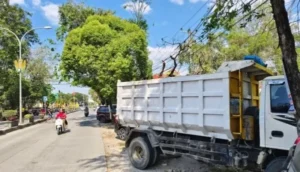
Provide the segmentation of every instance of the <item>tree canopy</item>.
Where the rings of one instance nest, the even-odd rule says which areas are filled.
[[[147,42],[146,33],[136,25],[113,15],[99,16],[101,15],[94,15],[89,17],[83,25],[69,32],[68,36],[66,37],[65,44],[61,59],[60,69],[62,77],[67,80],[72,80],[73,84],[87,86],[96,91],[98,95],[101,95],[101,98],[110,101],[115,100],[117,80],[125,81],[136,80],[151,78],[151,63],[148,59]]]
[[[151,0],[128,0],[128,2],[123,6],[125,10],[126,9],[127,9],[132,12],[132,13],[134,17],[133,19],[129,19],[129,21],[136,24],[142,29],[146,31],[148,30],[148,25],[146,19],[144,17],[144,13],[148,10],[150,3],[151,5]]]
[[[280,48],[282,54],[281,58],[285,69],[285,73],[288,81],[297,114],[296,113],[295,117],[300,118],[300,87],[298,83],[300,82],[300,75],[295,75],[299,73],[299,69],[297,59],[297,52],[295,43],[295,39],[290,25],[291,25],[286,7],[285,1],[283,0],[257,1],[259,0],[251,1],[243,1],[232,0],[228,1],[217,1],[211,13],[203,20],[204,26],[203,33],[200,38],[202,38],[220,31],[223,33],[230,30],[238,25],[242,27],[247,27],[250,22],[254,20],[259,19],[267,15],[273,15],[274,20],[278,38],[278,44]],[[271,10],[259,10],[259,8],[265,6],[263,5],[271,6]]]
[[[97,8],[92,8],[84,5],[84,3],[76,3],[72,0],[68,0],[67,3],[65,3],[61,6],[59,8],[60,21],[60,25],[58,29],[57,30],[57,38],[62,41],[64,40],[66,34],[70,31],[78,27],[82,26],[88,17],[92,15],[100,15],[113,14],[113,12],[111,11],[107,11]]]
[[[11,33],[5,30],[1,29],[0,30],[0,86],[4,88],[0,90],[0,106],[6,108],[10,108],[15,109],[18,105],[19,91],[18,78],[18,74],[14,66],[14,60],[18,59],[19,52],[19,48],[17,40],[15,36]],[[14,5],[10,5],[8,0],[5,0],[0,3],[0,24],[1,28],[6,28],[13,31],[19,38],[26,32],[32,28],[32,24],[30,18],[31,14],[25,11],[21,7]],[[33,44],[38,42],[38,38],[34,31],[28,33],[22,45],[22,58],[27,60],[30,54],[29,50],[29,46]],[[23,87],[22,88],[23,93],[22,95],[25,102],[30,94],[29,89],[30,83],[25,77],[22,80]]]
[[[101,100],[99,95],[92,89],[90,89],[89,92],[89,94],[94,102],[96,102],[98,105],[101,104]]]

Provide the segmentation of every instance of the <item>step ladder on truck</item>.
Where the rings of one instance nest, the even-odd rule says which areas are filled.
[[[254,170],[264,170],[267,166],[288,156],[289,149],[296,137],[296,119],[287,112],[290,106],[284,76],[272,76],[273,74],[257,56],[246,56],[245,60],[224,62],[215,73],[200,75],[127,82],[118,82],[117,91],[117,119],[120,127],[127,131],[126,140],[126,145],[131,163],[135,168],[144,169],[155,164],[158,158],[159,154],[184,155],[203,161],[211,163],[216,163],[239,168],[250,168]],[[259,94],[259,81],[262,81],[262,89]]]

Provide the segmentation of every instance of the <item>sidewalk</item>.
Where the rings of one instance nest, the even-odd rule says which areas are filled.
[[[26,123],[25,125],[25,123],[21,125],[13,126],[15,127],[10,127],[11,123],[10,125],[11,122],[7,121],[0,121],[0,136],[13,131],[25,128],[39,123],[44,122],[48,120],[48,116],[46,115],[44,119],[40,119],[39,116],[34,116],[34,122],[32,123]],[[52,121],[54,120],[57,113],[53,113],[52,120]],[[75,111],[73,112],[69,112],[72,113],[77,112]]]
[[[5,121],[1,121],[0,124],[0,135],[4,135],[10,132],[21,129],[37,124],[48,120],[46,119],[39,119],[38,117],[36,118],[35,118],[33,123],[25,123],[17,126],[11,127],[10,126],[10,122]]]

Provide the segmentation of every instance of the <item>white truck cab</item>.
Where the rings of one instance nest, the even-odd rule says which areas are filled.
[[[290,104],[287,92],[286,87],[284,76],[272,76],[264,79],[262,83],[262,89],[260,97],[260,126],[259,124],[260,130],[260,147],[264,147],[277,149],[284,150],[289,150],[291,146],[294,142],[297,137],[297,132],[296,128],[297,122],[293,115],[287,113],[289,109]]]

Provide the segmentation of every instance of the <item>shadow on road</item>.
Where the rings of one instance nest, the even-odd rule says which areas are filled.
[[[105,156],[101,156],[93,158],[89,159],[84,159],[76,161],[81,164],[80,165],[80,166],[87,169],[91,170],[95,170],[101,168],[105,168],[106,170],[106,163]]]
[[[70,128],[69,130],[68,128],[67,130],[59,134],[61,135],[66,134],[71,132]]]
[[[83,117],[70,119],[70,121],[79,121],[81,122],[76,122],[76,125],[83,127],[98,127],[110,129],[114,129],[114,127],[112,123],[101,123],[96,119],[96,115],[91,115],[87,117]]]

